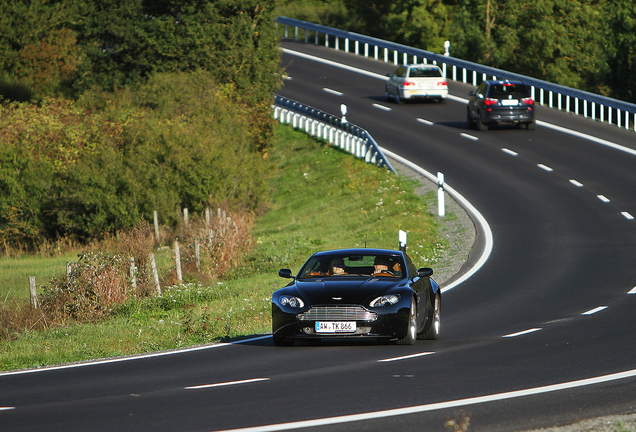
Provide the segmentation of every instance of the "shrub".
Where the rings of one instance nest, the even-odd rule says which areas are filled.
[[[70,319],[84,321],[95,321],[109,314],[114,306],[124,303],[131,295],[130,285],[127,276],[130,262],[124,256],[100,252],[96,253],[90,252],[79,255],[79,261],[72,266],[69,274],[52,279],[43,289],[40,299],[41,308],[52,317],[62,320]]]

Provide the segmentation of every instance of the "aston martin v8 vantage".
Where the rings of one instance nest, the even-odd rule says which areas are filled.
[[[360,248],[335,250],[318,252],[310,257],[294,277],[290,269],[279,269],[279,276],[291,279],[288,285],[275,291],[272,297],[272,325],[273,339],[276,346],[288,346],[297,341],[347,339],[351,340],[370,339],[393,341],[399,344],[410,345],[417,339],[438,339],[440,327],[441,292],[438,285],[432,278],[433,271],[430,267],[417,269],[406,252],[398,250]]]

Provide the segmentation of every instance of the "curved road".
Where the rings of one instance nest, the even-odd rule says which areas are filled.
[[[369,130],[380,145],[433,173],[444,172],[446,181],[483,213],[493,233],[494,247],[487,262],[475,275],[444,293],[441,340],[419,341],[413,346],[362,344],[328,344],[275,348],[269,336],[190,350],[41,370],[0,374],[0,430],[133,431],[291,430],[326,431],[370,430],[443,431],[445,421],[470,416],[470,431],[512,431],[563,424],[601,415],[636,411],[636,265],[636,174],[635,133],[538,107],[539,123],[535,131],[502,127],[483,132],[466,129],[464,102],[469,86],[449,82],[453,97],[444,103],[396,104],[385,101],[383,77],[393,66],[311,45],[286,40],[283,59],[290,77],[280,94],[335,114],[345,102],[349,121]],[[354,71],[299,56],[298,51],[350,65]]]

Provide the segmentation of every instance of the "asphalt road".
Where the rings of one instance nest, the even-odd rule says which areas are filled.
[[[539,122],[535,131],[503,127],[481,132],[467,129],[464,102],[469,86],[449,82],[453,98],[443,103],[397,104],[385,101],[383,77],[394,66],[306,44],[283,42],[282,47],[327,58],[373,73],[363,74],[285,52],[283,58],[289,78],[279,94],[336,114],[343,103],[348,106],[348,120],[370,131],[379,145],[434,173],[438,172],[481,212],[491,227],[495,246],[484,266],[466,281],[444,292],[440,341],[419,341],[413,346],[362,344],[325,344],[275,348],[269,336],[197,349],[52,369],[0,374],[0,431],[62,430],[67,431],[206,431],[245,428],[249,430],[366,431],[443,431],[446,420],[470,417],[470,431],[513,431],[569,423],[602,415],[636,411],[636,295],[630,293],[636,285],[636,221],[628,217],[636,214],[636,155],[626,150],[635,148],[636,133],[543,108],[536,110]],[[618,150],[590,139],[554,129],[553,125],[594,136],[625,147]]]

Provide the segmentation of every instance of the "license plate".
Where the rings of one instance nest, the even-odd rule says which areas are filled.
[[[502,100],[502,106],[517,106],[518,104],[518,100]]]
[[[352,333],[356,331],[356,322],[315,322],[315,331],[318,333]]]

